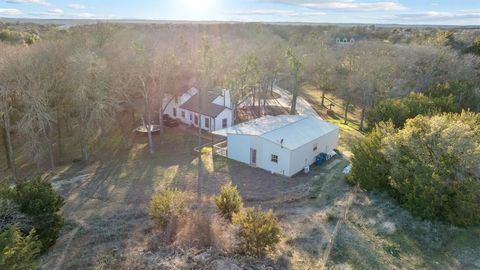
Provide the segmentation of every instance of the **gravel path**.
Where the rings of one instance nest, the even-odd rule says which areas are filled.
[[[277,106],[279,105],[285,108],[289,109],[291,105],[292,95],[289,91],[286,90],[279,87],[280,86],[275,86],[274,88],[274,92],[279,94],[281,97],[277,99],[268,100],[267,103],[272,106]],[[312,107],[310,103],[306,101],[303,97],[299,96],[297,99],[297,113],[301,115],[312,115],[320,118],[320,117]]]

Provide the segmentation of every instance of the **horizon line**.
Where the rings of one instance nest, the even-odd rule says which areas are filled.
[[[0,17],[0,20],[24,20],[55,21],[91,21],[118,22],[127,21],[152,22],[193,23],[237,23],[239,24],[244,23],[277,24],[299,24],[322,25],[358,25],[393,26],[426,26],[449,27],[459,27],[480,28],[480,24],[433,24],[425,23],[421,24],[395,23],[369,23],[361,22],[363,23],[349,22],[330,22],[286,21],[250,21],[228,20],[199,20],[177,19],[160,19],[138,18],[45,18],[25,17],[21,18],[11,17]]]

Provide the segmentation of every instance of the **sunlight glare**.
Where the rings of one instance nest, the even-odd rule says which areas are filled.
[[[192,12],[202,13],[211,9],[214,5],[215,0],[181,0],[181,3],[184,8],[187,9]]]

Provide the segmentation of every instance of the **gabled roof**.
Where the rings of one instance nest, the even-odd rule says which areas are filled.
[[[216,98],[211,96],[205,97],[206,100],[202,100],[202,106],[199,106],[199,94],[195,94],[195,95],[191,97],[188,101],[181,105],[180,108],[211,117],[217,117],[220,113],[226,109],[228,109],[224,106],[220,106],[211,102]]]
[[[223,136],[228,136],[228,134],[245,135],[258,136],[280,145],[288,149],[292,150],[304,145],[322,136],[323,135],[339,129],[339,127],[314,116],[298,115],[281,115],[277,116],[266,116],[228,128],[214,132],[215,134]]]

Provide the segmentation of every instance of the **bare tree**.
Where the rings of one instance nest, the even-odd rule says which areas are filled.
[[[11,109],[10,104],[10,97],[13,92],[11,88],[12,80],[12,72],[15,73],[16,62],[15,62],[16,58],[19,54],[18,50],[12,47],[4,46],[0,44],[0,68],[1,66],[0,75],[0,80],[1,110],[2,124],[4,131],[4,140],[6,145],[7,153],[7,159],[12,172],[12,177],[15,182],[18,182],[17,175],[17,170],[15,162],[15,157],[13,148],[13,144],[11,136],[12,128],[10,117],[10,113]]]
[[[296,56],[291,48],[287,48],[285,55],[286,59],[288,63],[288,75],[289,75],[292,98],[290,112],[291,116],[292,115],[296,114],[297,99],[301,92],[303,86],[304,80],[304,70],[303,61],[300,57]]]
[[[329,50],[325,47],[319,47],[321,48],[314,47],[313,53],[311,53],[306,61],[306,67],[310,83],[311,83],[322,92],[321,97],[321,106],[325,106],[326,93],[331,90],[335,88],[334,79],[335,66],[337,65],[335,57],[336,55],[333,50]]]
[[[76,99],[74,111],[79,127],[79,141],[81,146],[82,158],[86,163],[89,159],[89,144],[93,142],[98,131],[105,128],[113,118],[118,107],[119,102],[116,96],[111,94],[112,92],[105,61],[94,52],[88,49],[83,49],[79,48],[70,59],[68,67],[68,71],[71,85],[73,92],[71,98]]]
[[[46,147],[51,170],[55,168],[55,161],[52,141],[49,134],[54,121],[54,113],[51,108],[50,93],[55,83],[55,74],[52,74],[50,67],[55,66],[57,63],[50,61],[48,54],[51,54],[51,46],[48,44],[42,44],[28,50],[30,51],[24,54],[22,62],[22,70],[23,76],[19,77],[17,87],[21,92],[20,102],[22,103],[23,109],[22,116],[17,125],[17,129],[25,138],[29,138],[24,145],[28,149],[35,164],[37,164],[37,169],[40,170],[44,152],[42,148]]]

